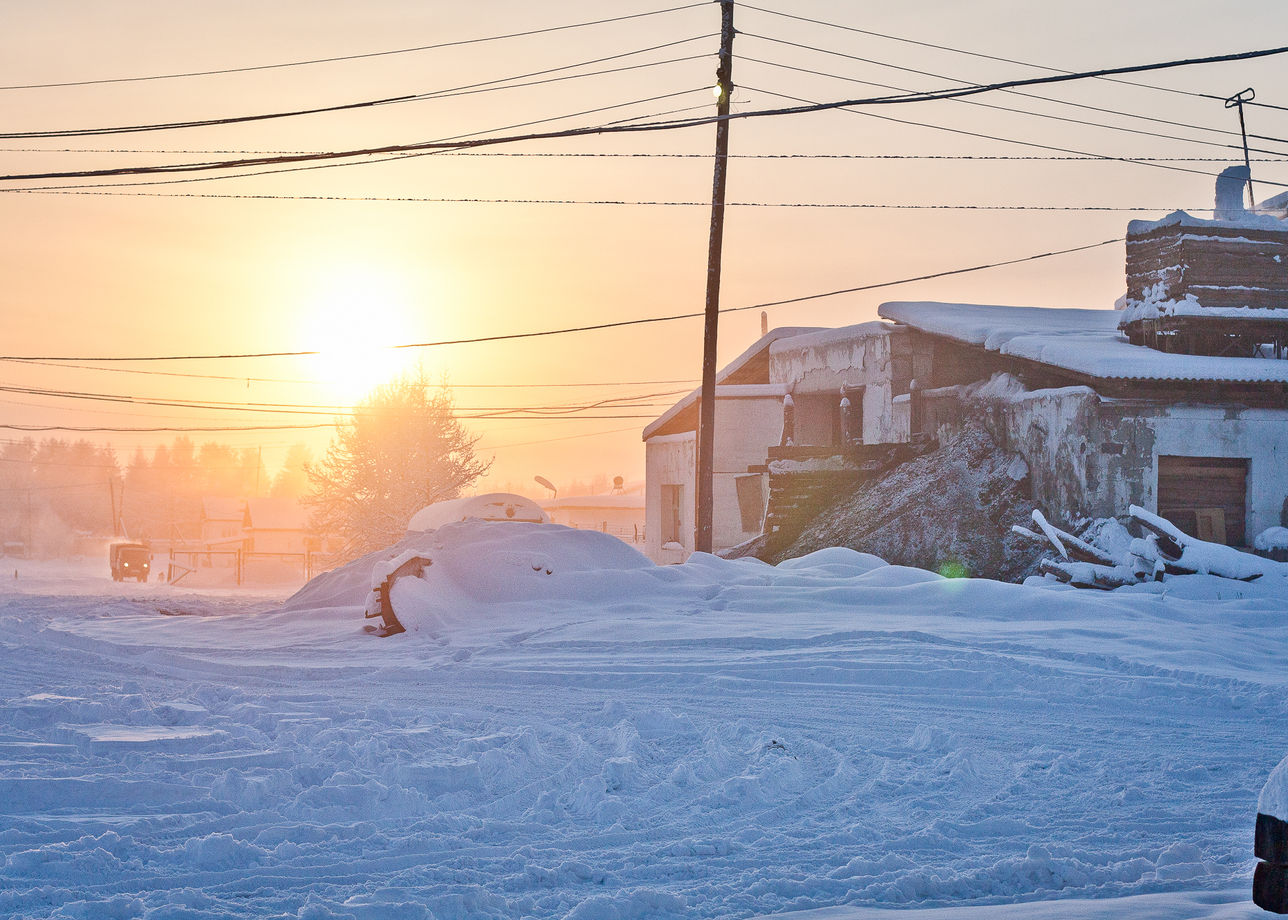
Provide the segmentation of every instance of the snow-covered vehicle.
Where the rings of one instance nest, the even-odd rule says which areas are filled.
[[[131,577],[140,582],[146,582],[150,573],[151,551],[147,545],[136,543],[115,543],[110,545],[109,560],[113,579],[118,582]]]

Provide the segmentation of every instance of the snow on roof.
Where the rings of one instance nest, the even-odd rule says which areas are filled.
[[[1240,230],[1263,230],[1288,232],[1288,223],[1268,213],[1244,211],[1237,218],[1217,220],[1195,217],[1179,209],[1155,221],[1139,220],[1131,220],[1128,224],[1128,236],[1144,234],[1165,227],[1176,226],[1200,229],[1209,228]]]
[[[1288,383],[1288,360],[1199,356],[1167,353],[1131,344],[1116,329],[1121,313],[1113,310],[1072,309],[927,302],[892,302],[880,305],[879,316],[927,332],[1009,356],[1031,360],[1097,379],[1181,380],[1225,382]]]
[[[741,369],[777,341],[809,333],[831,331],[817,327],[779,327],[771,330],[761,337],[745,351],[716,374],[716,383],[718,384]],[[641,437],[646,440],[682,412],[697,402],[701,391],[699,386],[678,401],[644,429]],[[780,395],[784,391],[780,388],[774,393],[753,391],[750,387],[769,386],[767,379],[759,384],[742,385],[748,387],[747,392],[739,394],[748,396],[763,395]],[[731,392],[723,395],[735,395]]]
[[[879,321],[870,321],[858,324],[809,332],[772,343],[770,347],[770,355],[775,355],[790,349],[819,348],[862,339],[875,335],[889,334],[893,327],[887,323]]]
[[[549,523],[549,516],[531,499],[512,493],[486,493],[480,495],[465,497],[433,503],[423,508],[412,517],[408,524],[408,533],[433,530],[447,524],[474,518],[481,520],[501,522],[510,521],[530,523]]]

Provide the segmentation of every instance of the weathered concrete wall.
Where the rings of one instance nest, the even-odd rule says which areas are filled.
[[[1288,411],[1229,407],[1173,406],[1140,400],[1108,400],[1083,386],[989,396],[987,386],[980,395],[969,397],[962,411],[976,414],[1004,448],[1020,454],[1029,464],[1034,501],[1046,512],[1066,520],[1122,515],[1132,503],[1156,512],[1159,455],[1249,459],[1246,526],[1249,539],[1268,527],[1279,525],[1288,490]]]
[[[1143,417],[1103,403],[1094,391],[1084,386],[1036,391],[989,406],[985,421],[1005,448],[1020,454],[1029,463],[1032,490],[1035,500],[1045,512],[1069,520],[1084,517],[1110,517],[1123,514],[1131,503],[1142,503],[1147,477],[1152,467],[1154,433]]]
[[[654,437],[645,442],[646,462],[646,534],[645,553],[652,561],[662,564],[683,562],[693,548],[697,445],[695,431],[678,434]],[[681,510],[681,550],[663,550],[661,538],[662,523],[661,491],[663,485],[680,485],[683,490]]]
[[[1267,528],[1280,525],[1280,518],[1288,492],[1288,410],[1177,406],[1162,410],[1147,421],[1155,432],[1151,474],[1146,481],[1149,487],[1144,507],[1156,510],[1157,459],[1159,455],[1249,458],[1247,489],[1248,511],[1246,521],[1248,541]]]
[[[748,475],[748,466],[764,466],[769,447],[778,445],[783,430],[781,387],[729,387],[717,387],[716,428],[714,437],[713,512],[712,544],[716,552],[756,536],[760,530],[743,531],[736,485],[737,477]],[[646,531],[645,554],[660,564],[682,562],[693,552],[695,528],[697,440],[693,431],[654,437],[646,441]],[[661,490],[663,485],[679,485],[684,489],[681,521],[682,549],[663,549]]]
[[[735,482],[738,477],[748,475],[748,466],[764,466],[769,447],[778,445],[781,438],[783,419],[781,397],[731,397],[718,399],[713,484],[713,550],[718,551],[738,544],[759,535],[759,528],[748,531],[743,530]],[[762,493],[767,499],[767,486],[762,481]]]
[[[868,443],[896,441],[891,399],[906,389],[914,366],[910,329],[882,322],[871,322],[797,337],[773,344],[770,349],[770,381],[788,386],[796,400],[797,410],[795,443],[800,446],[829,444],[831,439],[833,406],[839,405],[841,386],[862,387],[863,440]],[[895,363],[902,365],[896,373]]]

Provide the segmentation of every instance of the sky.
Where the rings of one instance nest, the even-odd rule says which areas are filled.
[[[532,490],[535,474],[561,485],[601,475],[643,479],[642,428],[699,380],[702,321],[692,319],[514,341],[392,349],[383,346],[496,336],[703,311],[714,127],[663,132],[522,142],[461,153],[351,160],[321,168],[115,179],[0,180],[0,331],[3,356],[70,358],[323,351],[323,356],[200,361],[0,363],[0,424],[133,428],[326,424],[381,380],[417,367],[451,385],[459,414],[494,467],[480,487]],[[453,90],[456,95],[349,111],[180,130],[58,138],[0,137],[0,176],[205,161],[269,152],[329,151],[710,113],[720,17],[718,4],[669,2],[302,3],[0,2],[0,109],[6,134],[219,119]],[[1288,188],[1288,123],[1285,56],[1144,74],[1133,84],[1093,80],[946,102],[733,121],[722,287],[720,321],[720,363],[739,355],[760,333],[759,304],[1013,259],[1122,238],[1128,219],[1211,207],[1213,174],[1242,158],[1236,113],[1221,100],[1251,86],[1258,102],[1245,111],[1252,140],[1259,197]],[[1035,76],[1045,67],[1074,71],[1271,48],[1288,30],[1288,7],[1276,0],[1227,6],[1171,0],[1036,5],[1020,2],[841,4],[810,0],[764,0],[735,6],[734,112]],[[766,309],[769,324],[834,326],[869,321],[883,300],[933,300],[1109,308],[1124,289],[1121,242],[1080,253]],[[295,441],[325,451],[326,428],[192,433],[191,438],[260,447],[271,467]],[[83,434],[116,445],[122,457],[174,438],[175,431]],[[1111,158],[1212,158],[1140,162],[1054,159],[1088,153]],[[138,400],[222,403],[221,409],[139,404]],[[251,70],[247,68],[339,57],[352,59]]]

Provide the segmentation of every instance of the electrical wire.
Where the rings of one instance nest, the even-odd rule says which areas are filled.
[[[1168,162],[1155,159],[1137,159],[1100,154],[1071,148],[1023,140],[895,117],[851,108],[840,107],[839,111],[894,123],[943,131],[965,136],[1075,155],[1081,158],[1112,162],[1130,163],[1212,178],[1216,178],[1218,174],[1207,171],[1172,165]],[[793,101],[806,102],[801,98],[771,90],[759,89],[744,84],[743,88],[755,92]],[[1259,179],[1258,184],[1288,188],[1288,184]]]
[[[320,64],[412,53],[550,33],[642,18],[706,6],[706,3],[693,3],[685,5],[640,13],[511,33],[459,40],[406,48],[262,65],[133,77],[0,86],[0,90],[20,90],[152,81],[249,72]]]
[[[709,87],[700,87],[655,96],[624,103],[618,103],[573,113],[569,113],[454,137],[381,156],[373,152],[374,159],[354,162],[333,162],[344,159],[344,155],[311,154],[292,157],[265,157],[260,159],[267,164],[278,162],[310,162],[306,165],[214,176],[200,176],[147,182],[113,183],[90,185],[37,187],[24,189],[0,189],[0,191],[42,191],[50,189],[66,189],[179,184],[202,181],[212,181],[368,164],[455,152],[465,143],[462,138],[479,138],[480,142],[486,140],[482,135],[584,116],[700,92],[709,93]],[[592,129],[579,129],[575,134],[593,133],[613,130],[621,122],[609,122]],[[528,139],[538,139],[554,135],[529,134]],[[637,116],[633,117],[661,117],[675,112],[667,112],[657,116]],[[676,112],[690,111],[696,107],[676,110]],[[311,162],[319,159],[329,162]],[[7,177],[0,176],[0,182]]]
[[[287,378],[270,378],[232,375],[202,374],[119,367],[112,366],[104,367],[86,364],[73,364],[38,361],[16,361],[15,363],[36,366],[80,369],[84,370],[177,378],[229,381],[239,383],[266,383],[323,386],[330,385],[330,381],[313,379]],[[605,381],[582,383],[466,383],[426,384],[427,389],[501,389],[518,388],[531,389],[554,388],[590,388],[624,386],[652,386],[696,383],[696,379],[684,379],[643,381]]]
[[[790,14],[745,3],[740,1],[740,8],[870,36],[963,55],[1068,75],[1073,72],[1040,64],[967,50],[854,27],[833,22]],[[1102,76],[1099,79],[1131,86],[1207,100],[1224,101],[1224,97],[1180,89]],[[1278,106],[1268,106],[1272,108],[1282,108]]]
[[[1156,138],[1204,145],[1243,152],[1243,145],[1169,134],[1028,110],[970,99],[956,99],[952,101],[1010,113]],[[767,66],[854,83],[902,92],[913,92],[907,88],[864,80],[758,58],[743,56],[742,60]],[[1202,126],[1173,122],[1166,123],[1198,130],[1204,130],[1239,136],[1238,132],[1229,132]],[[1286,152],[1249,147],[1249,152],[1273,155],[1281,158],[1288,157]],[[1088,106],[1078,106],[1130,118],[1139,117],[1129,113]],[[1016,94],[1036,99],[1053,102],[1063,101],[1030,94]],[[842,53],[827,51],[843,57],[853,57]],[[781,42],[790,45],[795,43]]]
[[[249,168],[270,165],[322,160],[351,159],[381,154],[469,148],[527,141],[557,139],[606,134],[667,131],[713,124],[720,121],[805,114],[841,108],[918,103],[960,98],[1018,87],[1069,82],[1107,75],[1145,72],[1206,64],[1247,60],[1288,53],[1288,45],[1273,48],[1198,58],[1182,59],[1042,77],[1011,80],[988,84],[893,96],[852,99],[667,121],[590,127],[457,141],[402,144],[305,155],[266,157],[208,162],[0,176],[0,181],[21,181],[180,173]]]
[[[346,406],[201,400],[186,400],[142,397],[131,395],[0,385],[0,392],[4,392],[55,398],[177,408],[222,411],[251,412],[262,414],[324,415],[335,417],[357,418],[380,414]],[[683,394],[686,389],[624,396],[611,397],[593,402],[545,406],[494,407],[490,406],[453,407],[454,413],[478,413],[493,412],[500,416],[520,413],[551,416],[576,413],[605,408],[640,408],[642,400]],[[489,417],[480,415],[472,416],[459,415],[459,417]]]
[[[712,33],[618,54],[498,79],[435,91],[349,103],[280,112],[177,122],[80,129],[56,129],[37,131],[0,133],[0,139],[12,140],[87,137],[230,125],[386,106],[410,102],[449,98],[534,86],[630,71],[707,58],[706,53],[576,74],[533,80],[529,78],[616,60],[714,37]]]
[[[947,270],[901,279],[874,283],[787,299],[720,309],[720,313],[732,313],[802,302],[845,294],[878,289],[1023,263],[1085,251],[1123,242],[1121,237],[1100,242],[974,266]],[[396,345],[393,349],[408,349],[517,340],[661,323],[703,317],[703,312],[687,313],[520,333],[508,333],[477,337]],[[0,355],[0,361],[89,362],[125,362],[243,359],[316,355],[317,351],[276,351],[252,353],[124,356],[46,356]]]
[[[627,432],[638,432],[639,428],[635,426],[624,428],[618,428],[603,431],[521,442],[487,446],[481,445],[476,446],[476,451],[492,451],[518,447],[523,447],[583,438],[596,437]]]
[[[1093,156],[934,154],[781,153],[777,154],[730,154],[725,155],[726,160],[873,160],[1030,161],[1073,161],[1099,159]],[[525,158],[574,159],[698,159],[710,161],[715,157],[709,153],[606,152],[551,151],[545,152],[495,150],[491,151],[455,151],[447,154],[454,157]],[[101,149],[0,148],[0,153],[61,153],[74,154],[129,153],[185,155],[218,154],[258,155],[284,153],[306,153],[314,151],[196,150],[164,149]],[[1143,156],[1133,158],[1157,161],[1196,162],[1227,162],[1229,157],[1154,157]],[[1249,162],[1260,163],[1280,163],[1280,158],[1253,158]]]
[[[11,190],[20,193],[51,195],[80,195],[121,197],[358,202],[463,204],[553,205],[676,207],[710,207],[710,201],[691,200],[573,199],[501,198],[449,198],[443,197],[303,195],[214,193],[113,192],[105,190]],[[1170,211],[1178,209],[1173,205],[1161,206],[931,204],[912,204],[849,202],[779,202],[727,201],[724,206],[732,208],[839,209],[882,210],[953,210],[1039,212],[1125,212]],[[1190,212],[1211,210],[1210,206],[1183,209]]]

